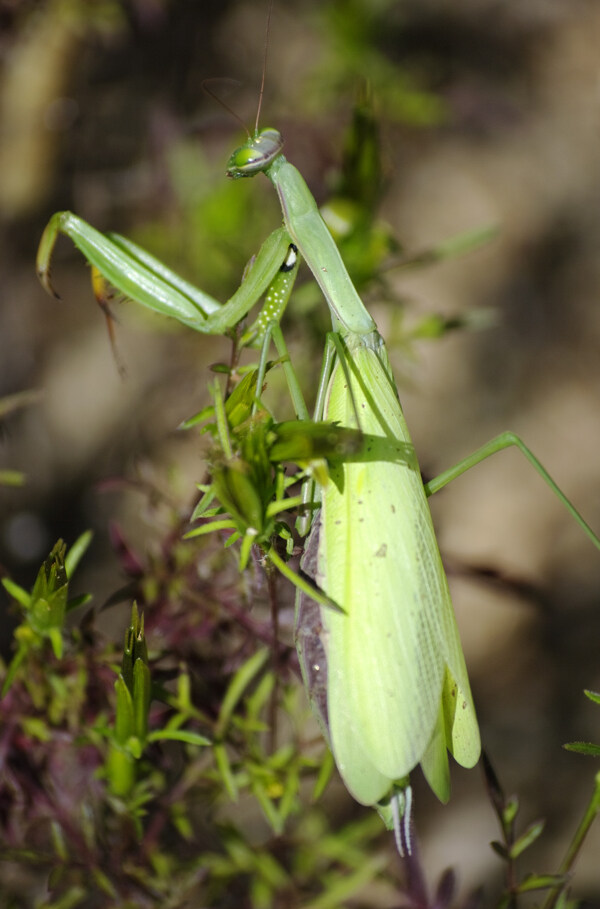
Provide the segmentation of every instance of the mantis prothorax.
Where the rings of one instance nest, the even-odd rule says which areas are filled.
[[[443,802],[449,798],[448,750],[466,768],[476,764],[480,751],[479,731],[456,623],[426,497],[489,455],[513,444],[521,449],[598,549],[600,541],[519,438],[506,432],[424,487],[397,393],[384,343],[349,277],[338,250],[299,171],[282,156],[282,136],[272,128],[259,131],[231,156],[226,173],[235,179],[265,172],[279,194],[284,224],[266,240],[240,288],[223,307],[176,276],[141,249],[116,235],[103,236],[70,213],[55,214],[44,233],[38,255],[38,275],[49,291],[49,262],[58,233],[66,233],[107,281],[125,295],[200,332],[228,333],[270,286],[286,285],[244,337],[247,343],[257,342],[265,330],[272,332],[281,355],[282,338],[277,324],[290,289],[284,267],[296,250],[304,257],[331,310],[333,332],[316,417],[365,433],[367,441],[359,455],[330,457],[331,479],[321,487],[321,514],[308,543],[306,568],[322,590],[321,604],[336,603],[340,610],[322,608],[318,619],[327,666],[326,697],[322,689],[315,699],[326,706],[324,724],[340,774],[352,795],[364,805],[378,804],[420,764],[432,789]],[[305,625],[297,635],[306,683],[310,688],[313,656]],[[300,404],[296,414],[306,416]]]

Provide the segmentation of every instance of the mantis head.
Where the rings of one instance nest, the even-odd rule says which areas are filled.
[[[283,144],[283,139],[280,133],[272,128],[264,128],[251,137],[231,155],[227,168],[227,175],[235,179],[254,176],[255,174],[268,169],[276,158],[280,155]]]

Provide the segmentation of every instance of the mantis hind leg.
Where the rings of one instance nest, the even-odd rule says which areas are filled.
[[[561,502],[596,548],[600,550],[600,539],[594,532],[571,502],[565,495],[537,458],[518,436],[509,430],[497,436],[468,456],[435,478],[424,484],[425,493],[429,497],[452,481],[492,455],[502,450],[513,446],[518,448]]]

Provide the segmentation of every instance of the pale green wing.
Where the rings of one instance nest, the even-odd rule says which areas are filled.
[[[446,653],[447,669],[443,692],[443,698],[447,746],[460,766],[468,768],[473,767],[480,758],[481,744],[478,725],[463,654],[457,627],[454,620],[453,626],[454,634],[445,641],[449,646]]]
[[[382,779],[365,784],[364,761],[358,760],[358,750],[366,755],[380,777],[389,783],[407,775],[423,758],[437,795],[447,797],[444,766],[445,748],[439,744],[442,702],[446,717],[444,739],[452,747],[453,726],[446,709],[457,702],[442,698],[447,665],[458,681],[472,723],[474,714],[452,607],[415,456],[389,370],[385,349],[374,350],[359,344],[348,353],[353,395],[363,431],[385,439],[380,442],[370,439],[370,450],[362,461],[337,463],[323,497],[324,542],[320,550],[319,581],[328,594],[347,610],[347,615],[322,614],[328,631],[329,722],[334,755],[346,783],[357,800],[372,804],[374,791],[383,789]],[[351,426],[357,423],[344,372],[339,363],[330,384],[326,418]],[[392,445],[396,446],[396,459],[389,457]]]
[[[326,739],[331,747],[328,713],[328,661],[329,639],[324,611],[311,596],[298,591],[296,598],[295,641],[304,683],[312,707]],[[353,715],[342,711],[337,724],[344,723],[346,728],[342,736],[349,746],[345,751],[348,766],[344,776],[351,793],[361,793],[361,800],[367,804],[374,804],[387,794],[390,787],[390,779],[378,771],[362,747],[361,739],[353,725]],[[321,512],[315,516],[300,565],[303,572],[320,584],[319,561],[322,557],[321,540]]]
[[[447,751],[448,749],[443,699],[440,699],[438,718],[427,748],[420,761],[424,775],[431,788],[442,802],[447,802],[450,796],[450,775]]]

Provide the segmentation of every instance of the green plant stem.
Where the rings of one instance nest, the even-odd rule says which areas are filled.
[[[278,353],[281,358],[284,371],[292,399],[297,418],[300,419],[309,420],[310,416],[302,395],[297,377],[293,368],[287,347],[280,327],[277,323],[270,326],[270,333]],[[257,386],[257,394],[260,392]]]
[[[270,755],[275,752],[277,740],[277,710],[279,703],[281,674],[280,670],[279,635],[279,613],[277,596],[276,573],[275,566],[267,560],[265,565],[271,612],[271,618],[274,643],[271,657],[274,682],[269,701],[269,722],[268,747]]]
[[[571,870],[592,824],[600,810],[600,771],[595,776],[594,789],[583,817],[574,835],[559,869],[558,874],[568,874]],[[554,909],[562,887],[551,890],[541,909]]]

